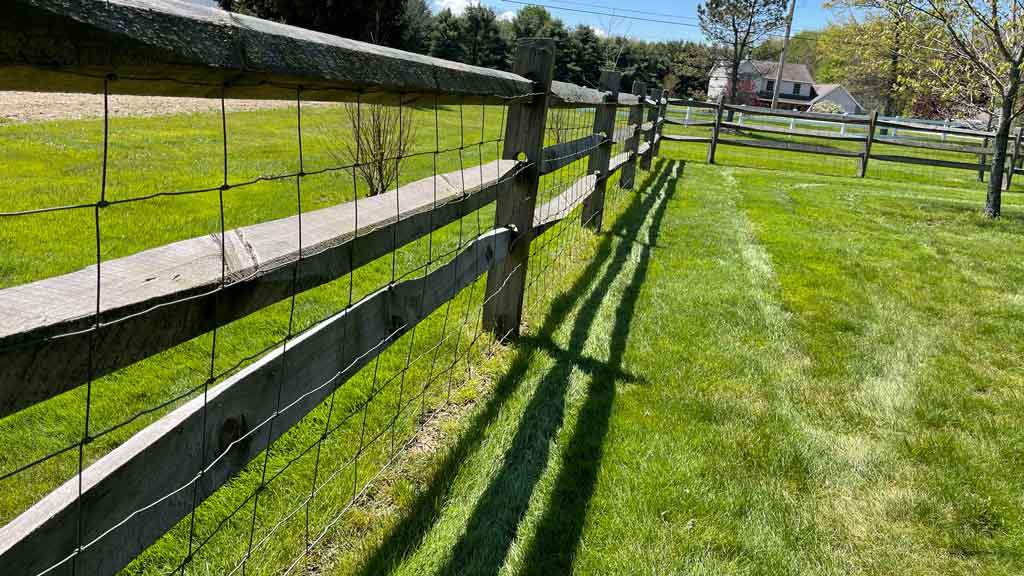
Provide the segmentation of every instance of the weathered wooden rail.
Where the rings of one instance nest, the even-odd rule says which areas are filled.
[[[859,116],[780,110],[687,99],[670,99],[669,106],[688,108],[684,118],[666,113],[665,124],[685,128],[711,128],[709,136],[684,135],[668,133],[661,135],[667,141],[708,144],[708,163],[714,163],[718,144],[859,159],[858,175],[864,177],[870,160],[968,170],[982,174],[992,169],[985,159],[994,152],[992,141],[994,133],[989,131],[878,118],[877,113],[867,116]],[[872,144],[877,144],[971,155],[977,159],[970,161],[872,152]],[[789,128],[756,122],[757,118],[826,123],[842,128],[836,131],[799,129],[792,122]],[[1009,188],[1013,174],[1022,173],[1020,149],[1022,130],[1018,128],[1008,155],[1008,164],[1015,169],[1006,171],[1005,187]],[[881,130],[924,133],[943,136],[941,141],[881,135]],[[771,137],[784,137],[861,144],[860,150],[801,141],[778,140]],[[713,118],[709,120],[690,118],[691,109],[709,110]],[[741,120],[723,121],[723,112],[738,114]],[[971,143],[947,141],[946,136],[979,141]],[[863,132],[847,133],[846,127],[857,127]],[[740,134],[752,138],[736,138]],[[769,138],[756,138],[765,134]]]
[[[552,80],[555,45],[549,40],[531,39],[520,42],[514,72],[501,72],[393,50],[212,9],[164,0],[13,0],[0,6],[0,30],[8,40],[0,49],[0,89],[295,100],[297,94],[323,101],[374,103],[496,103],[508,106],[501,159],[474,167],[421,179],[380,195],[301,214],[301,246],[296,236],[298,215],[169,244],[67,274],[0,290],[0,418],[16,413],[293,296],[336,279],[494,202],[494,227],[424,276],[392,283],[298,335],[146,427],[0,529],[0,575],[114,574],[185,516],[192,508],[237,474],[269,444],[251,438],[277,438],[420,321],[487,273],[484,323],[498,338],[514,338],[519,332],[530,240],[578,212],[584,225],[600,230],[606,184],[618,172],[622,189],[634,187],[636,164],[649,168],[662,140],[668,99],[638,82],[630,94],[620,93],[617,73],[604,73],[601,91]],[[545,118],[552,107],[595,109],[592,134],[545,148]],[[586,160],[586,174],[541,206],[535,206],[540,176]],[[629,108],[628,125],[616,127],[618,108]],[[623,144],[623,152],[612,155],[613,144]],[[0,211],[0,220],[20,215]]]

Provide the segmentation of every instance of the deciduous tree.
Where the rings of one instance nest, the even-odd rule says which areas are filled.
[[[1001,196],[1011,124],[1021,113],[1020,101],[1024,60],[1024,9],[1018,0],[886,0],[886,7],[893,12],[905,10],[919,17],[906,20],[905,29],[920,39],[916,53],[922,61],[917,68],[923,72],[915,77],[902,77],[901,82],[961,103],[965,107],[988,111],[996,118],[994,146],[985,212],[989,217],[999,217],[1001,210]]]
[[[729,69],[729,80],[728,98],[731,103],[736,101],[739,68],[741,63],[749,54],[752,48],[769,35],[784,27],[787,4],[785,0],[707,0],[698,6],[698,15],[700,27],[707,39],[722,50]]]

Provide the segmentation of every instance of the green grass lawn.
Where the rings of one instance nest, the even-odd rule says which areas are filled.
[[[265,463],[262,456],[197,510],[194,526],[188,517],[128,569],[131,574],[171,572],[191,550],[196,554],[186,573],[223,573],[236,567],[247,550],[251,526],[255,553],[245,564],[248,573],[278,573],[344,509],[401,449],[415,429],[430,426],[472,399],[481,364],[495,351],[478,325],[484,285],[479,281],[402,338],[275,444]],[[326,318],[391,280],[425,273],[444,263],[458,248],[493,226],[493,206],[474,212],[424,238],[341,279],[297,296],[294,304],[284,301],[219,330],[211,365],[212,335],[203,336],[92,383],[89,434],[91,438],[82,456],[87,465],[186,400],[202,393],[211,369],[219,381],[286,337]],[[186,238],[218,233],[221,225],[217,191],[153,198],[118,205],[117,200],[217,186],[223,177],[220,115],[207,113],[150,118],[112,118],[106,199],[116,202],[100,211],[102,261]],[[102,161],[102,124],[94,120],[5,125],[0,140],[8,161],[1,176],[0,212],[86,204],[99,199]],[[78,451],[74,447],[84,433],[85,386],[0,420],[0,445],[20,448],[0,451],[0,476],[19,471],[0,482],[0,524],[4,524],[78,471]],[[0,288],[70,272],[96,262],[92,207],[0,219]],[[504,113],[499,107],[462,106],[413,109],[414,145],[401,165],[400,183],[493,161],[499,152]],[[237,183],[299,170],[296,109],[228,113],[228,182]],[[225,226],[231,228],[288,216],[298,212],[295,177],[231,188],[224,195]],[[348,163],[339,143],[346,135],[344,111],[337,106],[303,108],[303,168],[310,173]],[[351,200],[366,189],[348,169],[304,176],[300,187],[303,212]],[[577,223],[556,226],[538,246],[537,270],[552,262],[551,254],[582,235]],[[591,112],[553,110],[551,123],[565,140],[590,133]],[[538,204],[547,201],[584,174],[584,162],[544,177]],[[530,290],[533,306],[545,306],[550,292],[545,280]],[[358,507],[340,518],[339,531],[360,525]],[[272,479],[257,499],[252,496],[264,477]],[[301,505],[316,485],[317,494],[308,507]],[[318,449],[317,441],[326,429],[331,435]]]
[[[466,361],[441,369],[462,355],[475,333],[481,286],[470,289],[383,355],[377,379],[367,370],[282,439],[269,460],[270,473],[287,468],[261,496],[255,539],[265,543],[247,565],[250,573],[277,573],[303,548],[305,511],[274,527],[311,488],[315,460],[305,449],[327,425],[341,427],[323,447],[322,490],[309,512],[314,533],[395,453],[388,434],[349,465],[362,442],[388,427],[400,405],[414,406],[400,417],[394,448],[418,425],[423,431],[345,515],[299,570],[308,574],[1018,574],[1024,570],[1024,473],[1023,442],[1024,263],[1020,258],[1024,203],[1016,192],[1004,196],[1004,217],[994,222],[981,217],[985,191],[970,172],[872,163],[868,179],[855,179],[856,160],[721,146],[717,166],[704,165],[705,145],[663,143],[660,163],[633,192],[611,189],[604,233],[594,236],[568,224],[551,231],[533,268],[524,339],[513,347],[480,340]],[[5,207],[71,199],[96,193],[94,126],[71,122],[1,130],[2,146],[23,158],[5,178]],[[131,407],[145,406],[195,387],[207,375],[211,340],[206,336],[95,384],[96,420],[113,422]],[[220,176],[216,114],[123,121],[121,137],[146,150],[153,130],[172,143],[196,126],[209,127],[211,151],[184,156],[183,145],[159,146],[120,167],[163,180],[152,187],[125,181],[111,192],[124,195],[159,186],[181,187]],[[188,570],[194,574],[223,574],[244,555],[253,507],[245,498],[259,482],[260,467],[252,466],[198,510],[196,535],[199,541],[230,516]],[[2,444],[28,448],[0,453],[0,470],[74,440],[81,434],[80,390],[0,421]],[[88,265],[90,255],[64,256],[62,246],[88,244],[88,233],[41,224],[27,238],[2,226],[0,246],[17,259],[1,263],[5,286]],[[284,170],[293,146],[294,110],[230,117],[254,134],[237,134],[240,160],[256,170]],[[162,205],[111,231],[112,256],[216,230],[215,221],[192,218],[183,212]],[[220,331],[217,362],[222,369],[286,332],[290,306],[285,302]],[[74,472],[70,454],[0,488],[0,521],[4,521]],[[237,199],[239,225],[294,212],[294,184]],[[187,520],[129,568],[131,574],[167,573],[189,548]],[[307,326],[345,304],[349,278],[302,295],[295,304],[299,326]],[[389,258],[354,274],[357,296],[391,276]],[[435,235],[450,246],[479,230],[473,215]],[[110,449],[156,413],[90,446],[90,457]],[[342,180],[308,192],[324,195],[323,206],[350,198]],[[441,347],[437,367],[429,354],[447,325],[465,319],[465,328]],[[556,174],[545,181],[546,195],[566,186],[574,174]],[[365,415],[357,409],[362,397],[391,382]],[[76,161],[32,161],[54,146]],[[422,261],[425,245],[409,247],[407,267]],[[400,380],[408,349],[419,362]],[[328,119],[336,108],[309,111]],[[426,388],[423,405],[413,394]]]
[[[961,188],[923,184],[932,177],[924,170],[901,181],[850,178],[791,171],[788,163],[800,156],[741,151],[704,166],[701,145],[666,144],[656,181],[616,205],[610,227],[581,275],[565,277],[550,313],[534,322],[522,347],[515,349],[488,395],[435,458],[426,457],[399,480],[402,504],[382,508],[373,519],[390,527],[379,540],[373,530],[360,551],[340,558],[333,573],[379,574],[1018,574],[1024,567],[1024,462],[1020,456],[1024,334],[1024,264],[1017,258],[1024,221],[1020,197],[1008,194],[1004,218],[993,222],[981,216],[983,192],[969,181]]]

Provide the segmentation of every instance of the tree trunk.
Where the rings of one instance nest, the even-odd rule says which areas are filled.
[[[889,55],[890,59],[889,66],[890,66],[883,104],[883,109],[882,114],[887,117],[893,117],[896,113],[896,85],[898,81],[898,74],[900,55],[899,50],[901,39],[900,25],[893,26],[893,37]],[[882,128],[880,134],[884,136],[889,134],[888,128]]]
[[[731,66],[729,94],[729,104],[736,104],[738,89],[738,76],[740,61],[735,55]],[[729,109],[727,121],[731,122],[733,121],[734,111],[730,110]]]
[[[1016,67],[1012,67],[1010,74],[1011,78],[1008,89],[1004,92],[997,130],[995,137],[991,173],[989,180],[985,213],[992,218],[999,217],[1001,210],[1001,196],[1007,151],[1015,101],[1020,82],[1020,73]]]

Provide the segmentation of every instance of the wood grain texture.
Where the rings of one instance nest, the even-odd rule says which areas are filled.
[[[708,109],[715,109],[719,106],[717,103],[713,102],[702,101],[684,98],[672,98],[668,99],[668,105],[694,107]]]
[[[629,93],[619,92],[618,95],[618,106],[623,107],[633,107],[638,106],[641,104],[638,96]]]
[[[871,157],[871,150],[873,141],[876,136],[877,126],[878,110],[876,109],[871,112],[869,117],[863,151],[858,170],[858,177],[862,178],[866,177],[868,164]]]
[[[96,378],[186,341],[292,295],[292,275],[299,258],[297,215],[229,231],[225,236],[226,286],[221,291],[221,250],[219,234],[185,240],[101,264],[101,313],[91,372]],[[509,185],[516,162],[505,160],[417,181],[387,193],[303,214],[302,264],[295,271],[295,288],[300,292],[323,284],[390,252],[397,245],[402,246],[493,201],[502,187]],[[96,272],[93,266],[73,273],[0,290],[0,417],[83,384],[89,376],[90,327],[95,323]]]
[[[857,142],[863,142],[866,136],[860,135],[845,135],[834,132],[807,130],[791,130],[784,128],[746,124],[741,124],[729,122],[723,122],[721,127],[744,132],[756,132],[791,136],[806,137],[810,137],[831,140]]]
[[[548,174],[587,156],[600,145],[604,138],[601,134],[591,134],[574,140],[557,144],[544,148],[541,175]]]
[[[769,149],[827,155],[856,158],[861,158],[861,152],[840,149],[827,146],[807,144],[794,142],[787,142],[768,140],[745,140],[718,138],[718,144],[746,147]]]
[[[593,187],[593,192],[585,199],[581,215],[581,224],[598,232],[602,229],[606,187],[609,174],[609,167],[613,144],[612,137],[615,131],[615,123],[617,116],[617,106],[620,77],[619,73],[611,70],[602,70],[600,80],[601,88],[609,92],[607,102],[596,109],[594,117],[593,132],[602,136],[599,146],[588,157],[588,173],[600,175]]]
[[[980,138],[995,137],[995,132],[991,131],[933,125],[916,123],[903,121],[878,119],[877,124],[879,127],[900,129],[923,132],[976,137]]]
[[[666,124],[687,127],[710,127],[714,126],[714,121],[680,120],[669,117],[665,117],[664,121]]]
[[[656,132],[653,138],[653,142],[652,157],[656,157],[660,155],[660,149],[661,137],[665,124],[668,99],[667,101],[668,90],[662,89],[660,94],[656,117]]]
[[[1009,190],[1012,185],[1013,178],[1016,172],[1016,167],[1020,162],[1022,139],[1024,136],[1024,129],[1018,126],[1012,150],[1007,167],[1005,171],[1005,190]]]
[[[582,203],[590,197],[599,178],[598,174],[589,174],[572,183],[569,187],[544,204],[536,208],[534,218],[533,232],[534,236],[539,236],[556,224],[566,218]]]
[[[643,105],[630,108],[628,120],[628,126],[637,128],[627,138],[624,144],[624,152],[626,156],[626,162],[621,169],[619,185],[622,189],[634,189],[636,166],[638,159],[638,150],[641,137],[641,126],[644,122]],[[639,98],[646,92],[646,84],[635,80],[631,92]]]
[[[551,86],[551,97],[549,101],[549,106],[553,108],[590,107],[595,107],[604,103],[607,96],[607,92],[580,86],[571,83],[558,81],[552,81]]]
[[[640,169],[649,171],[654,158],[654,134],[657,130],[658,123],[657,120],[662,110],[662,105],[659,100],[663,90],[655,88],[650,88],[647,93],[647,120],[640,129],[644,132],[644,142],[648,146],[636,152],[640,155]]]
[[[955,152],[975,154],[992,154],[994,151],[992,146],[984,146],[959,144],[931,141],[916,140],[904,138],[895,138],[889,137],[881,138],[876,136],[875,142],[890,145],[923,149]]]
[[[866,125],[870,121],[866,118],[854,116],[846,116],[839,114],[794,111],[742,105],[722,104],[725,110],[729,110],[752,115],[774,116],[778,117],[813,120],[830,122],[842,124]]]
[[[713,140],[711,137],[695,136],[690,136],[667,134],[663,134],[662,138],[668,141],[700,143],[709,143]]]
[[[268,442],[280,436],[398,338],[507,255],[513,235],[509,229],[498,229],[478,238],[451,261],[421,277],[383,288],[307,331],[209,390],[206,399],[201,395],[147,427],[82,472],[83,552],[50,575],[88,574],[92,576],[113,575],[190,512],[196,488],[200,502],[235,475],[266,448]],[[68,557],[76,549],[78,522],[78,477],[69,480],[0,530],[0,574],[7,576],[33,576]]]
[[[988,164],[976,162],[962,162],[936,159],[897,155],[871,154],[870,158],[876,160],[891,162],[901,163],[970,170],[984,170],[990,167]]]
[[[495,228],[512,227],[519,232],[509,257],[493,266],[488,273],[485,305],[483,309],[483,326],[498,339],[515,339],[519,336],[533,222],[543,158],[544,138],[548,113],[548,95],[551,88],[556,49],[554,41],[550,39],[523,38],[518,42],[514,72],[531,79],[542,95],[529,102],[510,105],[506,118],[505,137],[502,158],[511,160],[523,155],[528,162],[498,198],[495,210]]]
[[[720,93],[715,110],[715,119],[707,152],[706,164],[714,164],[717,147],[721,131],[722,120],[724,108],[723,101],[723,95]]]
[[[534,91],[530,81],[515,74],[462,64],[334,36],[186,2],[161,0],[10,0],[0,5],[0,90],[101,92],[103,76],[114,73],[120,79],[109,84],[113,93],[171,96],[219,97],[221,85],[229,84],[228,98],[293,99],[299,85],[313,100],[352,100],[355,91],[363,91],[363,102],[373,101],[380,94],[432,95],[444,101],[473,97],[496,102],[525,97]]]

